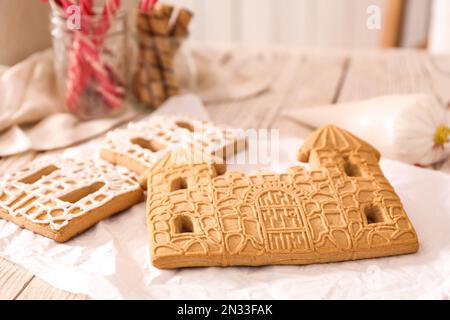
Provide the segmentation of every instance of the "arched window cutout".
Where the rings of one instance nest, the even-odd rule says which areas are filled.
[[[135,138],[131,140],[132,143],[138,145],[143,148],[146,149],[150,150],[152,152],[157,152],[162,150],[166,148],[166,145],[165,145],[154,140],[148,140],[141,138]]]
[[[181,215],[177,217],[176,217],[174,222],[175,226],[175,233],[178,234],[190,233],[194,233],[194,225],[192,220],[189,216],[185,215]]]
[[[344,168],[345,174],[349,177],[360,177],[362,176],[362,172],[359,165],[356,164],[351,161],[346,157],[344,159]]]
[[[183,121],[177,121],[175,124],[180,128],[185,129],[191,132],[194,132],[195,130],[194,126],[191,124],[187,122]]]
[[[383,223],[385,222],[385,217],[380,207],[376,205],[370,205],[364,208],[364,212],[366,219],[368,225],[372,224]]]
[[[178,178],[172,180],[171,183],[170,188],[170,192],[187,189],[188,187],[187,179],[186,179],[182,177],[178,177]]]
[[[53,165],[48,165],[50,166],[45,167],[34,173],[26,177],[22,178],[19,182],[27,184],[32,184],[38,181],[42,178],[49,175],[53,172],[59,169],[59,168]]]

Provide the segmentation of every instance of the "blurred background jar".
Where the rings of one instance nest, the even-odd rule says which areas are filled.
[[[51,0],[51,15],[50,20],[54,54],[54,64],[59,90],[68,110],[81,119],[91,119],[118,115],[125,109],[126,85],[128,76],[129,56],[127,37],[127,15],[122,11],[118,11],[106,16],[102,13],[102,9],[96,9],[90,14],[82,14],[79,7],[63,8],[57,5],[55,1]]]
[[[196,82],[196,68],[189,47],[186,43],[189,36],[189,28],[194,13],[183,7],[175,7],[170,4],[159,2],[146,10],[139,8],[135,10],[134,48],[135,62],[133,67],[132,86],[137,103],[143,106],[151,108],[158,108],[169,98],[192,90]]]

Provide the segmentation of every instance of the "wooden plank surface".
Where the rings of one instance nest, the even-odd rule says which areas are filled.
[[[293,136],[301,138],[305,138],[311,133],[311,129],[303,127],[303,128],[293,121],[280,116],[283,110],[312,107],[318,105],[334,103],[338,96],[347,71],[348,59],[346,55],[342,54],[328,55],[320,53],[314,54],[302,54],[296,66],[293,70],[293,76],[289,83],[283,90],[282,98],[275,117],[267,120],[267,127],[274,129],[280,129],[280,137]]]
[[[344,102],[375,97],[381,95],[411,93],[435,93],[435,89],[428,65],[428,58],[425,52],[409,50],[401,51],[395,50],[383,51],[382,55],[378,51],[370,52],[352,53],[350,56],[349,69],[338,102]]]
[[[304,137],[311,132],[309,128],[302,128],[290,120],[285,119],[280,116],[283,109],[312,107],[318,105],[367,98],[382,94],[420,92],[435,92],[438,86],[433,82],[435,78],[427,63],[428,58],[424,53],[412,51],[362,52],[358,53],[307,51],[275,49],[262,52],[265,56],[267,74],[272,78],[270,90],[258,96],[244,100],[224,103],[209,104],[207,107],[213,120],[219,123],[223,123],[243,128],[273,128],[280,129],[281,137],[289,135]],[[68,293],[51,286],[22,268],[4,259],[0,259],[0,299],[85,299],[85,296]],[[19,168],[40,154],[28,153],[23,155],[0,160],[0,174]]]
[[[299,61],[299,53],[282,50],[274,50],[263,54],[265,55],[261,60],[265,62],[267,75],[270,75],[271,81],[269,90],[263,94],[249,99],[237,101],[210,104],[207,106],[212,120],[218,123],[222,123],[246,129],[251,128],[256,129],[266,127],[277,113],[285,93],[285,88],[289,87],[294,77],[294,73],[296,65]]]
[[[0,257],[0,300],[7,300],[16,299],[32,280],[34,276],[29,272],[15,264],[4,259]]]
[[[53,287],[44,281],[36,277],[34,277],[20,293],[16,298],[18,300],[80,300],[84,300],[88,299],[86,296],[70,293]]]

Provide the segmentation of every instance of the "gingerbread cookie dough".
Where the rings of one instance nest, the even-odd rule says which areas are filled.
[[[92,161],[76,160],[58,156],[43,158],[32,163],[21,171],[3,177],[0,181],[0,217],[10,221],[22,227],[59,242],[65,242],[89,228],[98,222],[114,214],[126,209],[143,200],[143,192],[139,184],[130,173],[120,173],[111,165],[106,163],[102,164]]]
[[[246,143],[245,135],[241,131],[225,127],[217,126],[210,122],[197,120],[186,116],[154,116],[139,122],[132,123],[125,129],[114,130],[108,134],[105,142],[101,148],[101,157],[109,162],[123,166],[137,173],[143,186],[146,187],[146,174],[153,164],[168,153],[180,148],[201,150],[206,154],[222,159],[237,152],[245,147]]]
[[[238,172],[230,172],[219,176],[214,164],[182,164],[173,160],[173,156],[167,155],[156,163],[148,177],[147,219],[150,238],[151,260],[157,268],[171,268],[213,266],[249,266],[322,263],[397,255],[417,252],[419,245],[417,236],[397,194],[379,167],[380,154],[373,147],[342,129],[332,126],[326,126],[311,135],[299,152],[299,161],[310,163],[310,170],[296,166],[281,174],[261,174],[249,176]]]

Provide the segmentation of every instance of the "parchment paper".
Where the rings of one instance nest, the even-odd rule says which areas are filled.
[[[414,167],[394,161],[382,160],[382,168],[400,196],[417,231],[421,245],[420,253],[404,256],[308,266],[276,266],[256,268],[204,268],[164,271],[151,267],[148,258],[148,241],[144,202],[120,214],[105,220],[66,244],[58,244],[53,241],[19,228],[11,223],[0,219],[0,255],[24,267],[55,287],[99,299],[310,299],[384,298],[388,299],[411,298],[442,299],[450,297],[450,176],[442,173]],[[287,137],[281,140],[280,163],[274,163],[270,166],[278,173],[291,165],[298,165],[295,159],[295,150],[303,143],[299,139]],[[67,151],[67,155],[89,156],[96,153],[96,144],[91,143]],[[205,118],[208,114],[200,107],[184,107],[185,112]],[[233,165],[229,170],[244,169]]]

